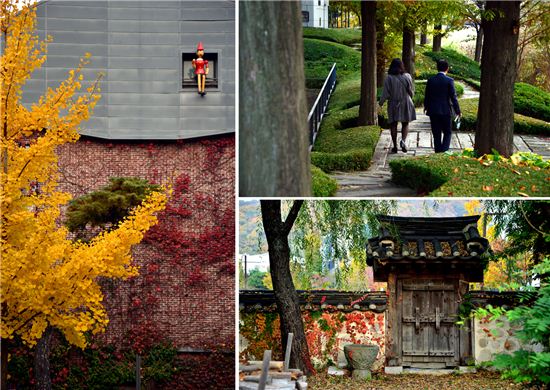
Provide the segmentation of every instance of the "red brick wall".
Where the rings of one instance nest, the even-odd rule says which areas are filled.
[[[108,142],[91,139],[81,139],[77,143],[63,146],[60,150],[61,188],[78,196],[105,185],[112,176],[132,176],[145,178],[155,183],[175,183],[178,177],[188,180],[187,189],[180,197],[190,212],[188,216],[176,218],[177,222],[168,228],[159,224],[160,233],[176,229],[183,237],[203,243],[198,247],[192,245],[174,255],[162,250],[152,242],[141,244],[133,250],[135,262],[141,267],[140,276],[130,280],[104,283],[105,302],[110,320],[104,340],[112,342],[133,342],[140,338],[170,338],[178,347],[226,349],[234,349],[234,281],[233,258],[209,260],[209,251],[220,247],[229,248],[234,252],[235,160],[234,135],[225,135],[220,137],[180,142]],[[209,234],[218,226],[225,215],[224,233]],[[205,238],[211,239],[211,245],[206,245]]]

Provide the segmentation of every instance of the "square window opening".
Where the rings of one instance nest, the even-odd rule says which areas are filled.
[[[192,60],[197,58],[195,51],[190,53],[182,53],[182,89],[197,89],[197,76],[192,64]],[[203,57],[208,63],[209,72],[207,76],[206,75],[205,89],[214,88],[218,88],[219,84],[218,77],[218,53],[208,53],[206,51]]]

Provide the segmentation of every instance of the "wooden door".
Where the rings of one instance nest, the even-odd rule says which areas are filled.
[[[458,299],[457,283],[452,281],[424,280],[403,280],[398,284],[401,297],[401,326],[402,366],[421,368],[437,368],[454,367],[459,365],[459,333],[457,325]]]

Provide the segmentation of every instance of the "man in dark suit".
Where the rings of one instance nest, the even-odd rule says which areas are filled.
[[[427,82],[425,93],[424,106],[424,111],[430,118],[431,127],[434,138],[434,148],[436,153],[444,152],[449,149],[451,138],[451,104],[456,115],[460,116],[461,114],[454,85],[454,80],[446,75],[448,70],[449,66],[446,60],[440,59],[437,63],[438,74],[430,78]]]

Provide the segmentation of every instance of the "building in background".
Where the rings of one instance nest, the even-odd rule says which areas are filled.
[[[329,0],[301,0],[302,8],[302,16],[303,26],[306,27],[329,28],[328,21]]]

